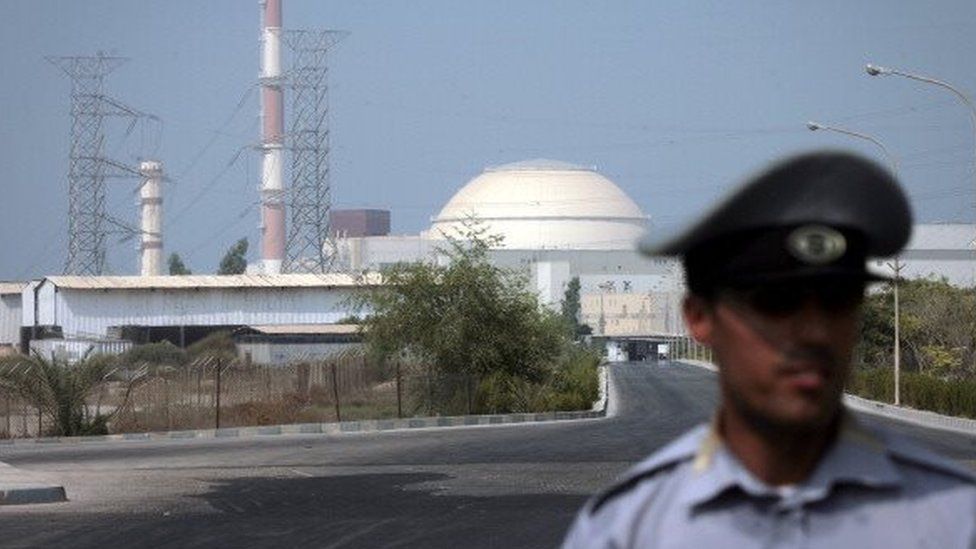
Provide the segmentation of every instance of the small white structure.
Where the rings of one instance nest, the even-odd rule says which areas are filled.
[[[100,339],[72,338],[68,339],[42,339],[32,340],[29,345],[31,353],[46,358],[69,364],[74,364],[88,356],[103,354],[117,355],[125,352],[133,346],[131,342],[122,340]]]
[[[628,354],[626,348],[626,343],[622,341],[611,340],[607,340],[605,345],[606,353],[606,357],[609,362],[626,362],[628,359]]]
[[[140,172],[144,178],[140,191],[141,219],[140,260],[141,276],[162,276],[163,252],[162,223],[162,163],[155,161],[143,161],[140,165]]]
[[[20,340],[21,320],[23,312],[22,290],[28,285],[26,283],[12,282],[0,282],[0,355],[15,352],[19,345]]]

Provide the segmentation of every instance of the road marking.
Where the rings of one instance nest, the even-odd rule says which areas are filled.
[[[312,477],[315,475],[306,472],[300,471],[296,469],[291,469],[289,470],[297,475],[307,477]]]

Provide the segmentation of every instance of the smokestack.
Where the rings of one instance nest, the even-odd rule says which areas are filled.
[[[281,272],[285,246],[285,223],[283,173],[283,96],[281,82],[281,27],[282,17],[281,0],[263,0],[261,4],[263,12],[261,84],[262,94],[262,180],[261,184],[262,214],[262,256],[264,273],[273,274]]]
[[[162,164],[157,161],[143,161],[140,165],[140,172],[145,179],[140,190],[141,220],[141,241],[140,248],[141,276],[157,276],[162,274],[163,251],[162,230],[162,196],[161,192],[162,172]]]

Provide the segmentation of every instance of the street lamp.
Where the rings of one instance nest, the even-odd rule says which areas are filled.
[[[885,76],[894,75],[938,86],[948,90],[958,97],[969,109],[971,120],[973,124],[974,136],[976,136],[976,107],[967,95],[947,82],[937,79],[921,75],[910,73],[896,69],[867,64],[865,67],[867,74],[874,76]],[[976,151],[976,142],[974,142],[974,151]]]
[[[900,330],[898,285],[901,270],[903,266],[896,256],[893,263],[886,264],[896,273],[893,284],[894,314],[894,401],[895,406],[900,406]],[[896,159],[879,140],[869,135],[844,128],[830,126],[816,122],[808,121],[807,128],[812,131],[824,130],[839,133],[871,142],[880,149],[891,166],[892,172],[897,175],[898,168]],[[870,74],[872,69],[878,69],[868,64]]]
[[[893,173],[897,173],[898,169],[897,161],[884,144],[877,139],[869,135],[840,127],[832,126],[812,121],[808,121],[806,125],[809,130],[814,131],[822,130],[829,131],[846,135],[868,141],[877,146],[882,152],[886,160],[891,166]]]

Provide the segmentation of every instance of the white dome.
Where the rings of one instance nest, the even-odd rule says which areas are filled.
[[[541,159],[514,163],[487,169],[457,192],[433,220],[429,235],[436,238],[445,235],[458,236],[464,233],[464,222],[472,217],[483,223],[489,234],[498,234],[504,237],[501,247],[516,249],[630,249],[645,230],[647,218],[636,204],[615,184],[591,169],[562,162]]]

